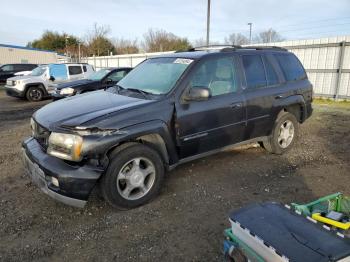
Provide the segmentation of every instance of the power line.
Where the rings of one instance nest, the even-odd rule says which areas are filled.
[[[310,22],[306,22],[278,27],[273,28],[273,26],[270,28],[276,29],[276,31],[281,32],[297,31],[301,30],[305,30],[309,28],[328,27],[332,26],[345,25],[349,24],[350,22],[343,23],[339,24],[329,25],[322,25],[310,27],[296,28],[289,29],[286,27],[291,27],[300,26],[311,23],[317,23],[328,21],[350,19],[350,17],[344,17],[342,18],[323,19],[321,20],[314,20]],[[224,30],[214,30],[217,32],[222,32],[226,33],[233,32],[240,33],[238,32],[243,32],[245,33],[250,31],[245,27],[238,27],[236,28],[232,28]],[[262,31],[268,29],[266,28],[258,28],[254,30],[257,31]],[[286,30],[283,29],[287,28],[286,29]]]
[[[280,33],[285,32],[302,31],[318,28],[332,27],[337,26],[347,25],[350,24],[350,22],[346,22],[348,23],[335,24],[331,25],[327,25],[308,27],[295,29],[287,30],[279,30]]]
[[[329,21],[340,20],[345,20],[350,19],[350,17],[344,17],[340,18],[333,18],[329,19],[313,20],[307,20],[299,23],[286,25],[282,25],[282,27],[292,27],[301,25],[306,23],[310,24],[311,23],[317,23]]]

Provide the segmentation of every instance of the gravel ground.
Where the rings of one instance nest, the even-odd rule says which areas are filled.
[[[229,226],[228,215],[230,211],[249,203],[272,200],[285,203],[309,201],[324,195],[339,191],[350,194],[348,183],[350,176],[350,106],[316,105],[314,114],[301,128],[299,141],[290,152],[282,156],[271,155],[258,146],[248,146],[226,151],[219,154],[186,164],[169,173],[164,188],[159,196],[152,202],[139,208],[128,211],[116,211],[97,197],[93,197],[84,209],[78,209],[66,206],[51,199],[39,191],[24,174],[20,156],[21,141],[30,134],[29,119],[32,113],[51,100],[38,103],[32,103],[8,97],[0,90],[0,261],[180,261],[222,261],[222,252],[223,230]]]

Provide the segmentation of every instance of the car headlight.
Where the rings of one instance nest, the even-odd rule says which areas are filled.
[[[60,92],[61,95],[69,95],[74,93],[74,89],[72,88],[63,88]]]
[[[61,133],[58,133],[52,132],[50,136],[49,136],[47,153],[53,156],[63,159],[73,161],[77,161],[75,162],[81,161],[82,157],[82,149],[83,139],[81,136],[77,135]]]

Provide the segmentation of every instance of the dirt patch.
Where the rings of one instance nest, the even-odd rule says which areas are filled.
[[[121,212],[111,208],[101,199],[93,197],[85,209],[72,208],[56,202],[39,191],[24,174],[20,157],[21,140],[30,135],[29,118],[34,111],[50,101],[45,101],[38,104],[7,97],[0,90],[0,261],[155,261],[222,261],[222,231],[229,226],[228,217],[230,210],[238,208],[249,203],[272,200],[286,203],[308,201],[324,195],[339,191],[350,194],[348,183],[350,176],[350,108],[333,105],[316,106],[314,114],[302,127],[299,141],[290,152],[282,156],[268,154],[260,147],[242,148],[228,151],[183,165],[169,173],[162,193],[152,202],[144,206],[133,210]]]

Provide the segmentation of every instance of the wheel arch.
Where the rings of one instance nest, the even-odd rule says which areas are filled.
[[[109,158],[113,152],[119,152],[129,146],[133,144],[138,143],[144,144],[150,147],[156,151],[161,157],[165,165],[171,165],[179,160],[178,158],[171,135],[166,124],[161,121],[150,121],[150,122],[133,126],[128,128],[124,130],[127,134],[122,138],[111,145],[107,150],[105,155]]]
[[[274,120],[276,121],[284,112],[287,112],[293,114],[296,118],[299,123],[305,122],[304,121],[306,117],[306,107],[305,102],[303,96],[299,95],[294,95],[296,96],[291,96],[284,99],[280,101],[274,106],[277,110],[275,114]]]
[[[24,94],[26,94],[29,88],[32,87],[38,87],[43,91],[43,95],[47,95],[48,94],[46,89],[43,83],[37,82],[39,83],[30,83],[25,85]]]

